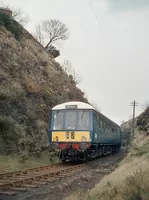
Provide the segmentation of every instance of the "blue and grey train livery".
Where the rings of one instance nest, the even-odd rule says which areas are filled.
[[[82,102],[76,101],[74,102],[67,102],[56,106],[52,108],[50,119],[49,142],[56,145],[60,152],[60,159],[64,162],[67,160],[80,160],[85,158],[88,159],[99,157],[99,156],[109,154],[120,149],[121,145],[121,130],[119,126],[115,123],[102,114],[89,104]]]

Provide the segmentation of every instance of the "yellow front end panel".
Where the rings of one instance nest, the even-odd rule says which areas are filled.
[[[52,142],[84,142],[82,141],[86,142],[90,142],[91,141],[90,136],[90,132],[88,131],[55,131],[57,132],[52,132]]]

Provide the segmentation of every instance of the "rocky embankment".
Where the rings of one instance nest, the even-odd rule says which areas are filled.
[[[56,104],[67,101],[76,100],[87,102],[83,92],[77,87],[71,76],[69,76],[63,71],[61,67],[44,48],[44,47],[35,40],[31,34],[21,27],[17,33],[17,38],[10,30],[8,31],[0,22],[0,103],[1,107],[0,118],[0,153],[9,153],[21,151],[26,151],[31,153],[36,152],[36,155],[41,152],[44,147],[48,145],[48,126],[50,109]]]

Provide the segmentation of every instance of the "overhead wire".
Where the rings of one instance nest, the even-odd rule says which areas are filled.
[[[102,32],[105,39],[107,42],[107,37],[106,37],[102,23],[100,15],[98,17],[96,14],[94,9],[90,0],[88,0],[89,7],[90,7],[93,14],[97,22],[98,26],[98,27],[101,31]]]

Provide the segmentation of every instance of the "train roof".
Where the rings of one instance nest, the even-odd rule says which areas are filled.
[[[78,101],[71,101],[73,102],[68,102],[57,105],[56,106],[52,108],[52,110],[56,110],[71,109],[84,109],[93,110],[100,114],[100,115],[112,123],[119,127],[119,125],[114,122],[107,117],[105,115],[98,111],[92,106],[90,104]]]
[[[52,110],[59,110],[71,108],[70,109],[72,108],[81,109],[88,109],[95,110],[95,108],[88,104],[83,102],[78,101],[74,101],[72,102],[68,102],[60,104],[52,108]]]

